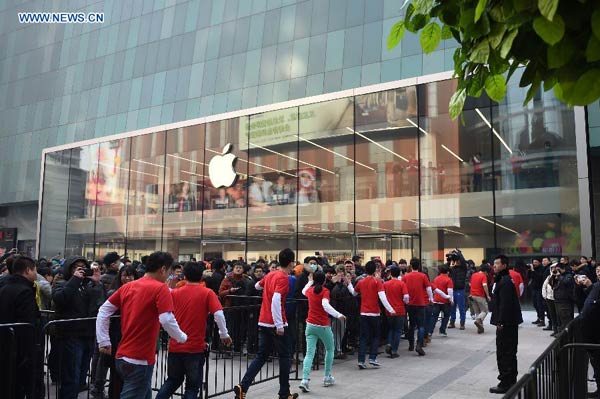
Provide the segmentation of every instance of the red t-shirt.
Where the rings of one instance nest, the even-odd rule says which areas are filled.
[[[408,291],[405,283],[397,278],[392,278],[391,280],[387,281],[383,284],[387,299],[390,304],[398,316],[402,316],[406,315],[405,305],[403,300],[404,296],[408,294]],[[390,314],[386,309],[386,315],[390,316]]]
[[[330,299],[330,293],[327,288],[323,287],[321,292],[318,294],[314,293],[314,287],[310,287],[306,292],[305,295],[308,299],[308,305],[309,307],[308,312],[307,323],[319,326],[330,326],[329,314],[325,310],[322,305],[322,299]]]
[[[426,290],[430,285],[428,278],[425,274],[417,271],[412,271],[404,275],[403,280],[407,287],[409,295],[409,305],[416,306],[424,306],[428,305],[429,301],[424,299],[429,297]]]
[[[453,288],[453,283],[451,278],[446,274],[441,274],[435,278],[433,282],[436,288],[442,291],[446,294],[448,294],[448,289]],[[445,298],[438,294],[434,292],[434,303],[441,303],[446,304],[450,303],[450,300]]]
[[[519,287],[523,282],[523,279],[521,275],[517,272],[511,269],[509,269],[509,274],[514,284],[516,289],[517,295],[520,299],[521,295]]]
[[[488,282],[486,273],[482,272],[476,272],[471,276],[471,280],[470,282],[471,286],[470,291],[470,295],[473,296],[481,297],[485,298],[485,292],[483,286],[484,282],[486,285]]]
[[[379,315],[380,311],[378,293],[385,290],[382,282],[380,279],[369,276],[362,279],[358,282],[354,290],[361,295],[361,308],[360,310],[361,314],[375,314]]]
[[[271,307],[272,300],[274,293],[279,293],[281,296],[281,308],[282,318],[284,325],[287,325],[287,320],[284,307],[287,295],[289,291],[289,282],[288,275],[284,272],[280,270],[276,270],[267,274],[264,278],[259,281],[260,286],[264,288],[263,296],[259,318],[259,324],[264,326],[275,327]]]
[[[124,285],[109,298],[110,303],[119,308],[121,312],[121,324],[122,338],[116,354],[116,359],[125,357],[140,360],[146,360],[149,366],[155,364],[155,353],[160,324],[159,315],[166,312],[173,312],[174,308],[172,298],[167,285],[149,277],[145,277]]]
[[[222,309],[221,305],[216,294],[211,290],[202,286],[190,285],[186,285],[171,292],[175,309],[174,313],[181,330],[187,334],[188,338],[186,342],[182,344],[171,338],[169,344],[169,352],[180,353],[203,353],[206,347],[205,336],[207,325],[208,312],[213,314]]]

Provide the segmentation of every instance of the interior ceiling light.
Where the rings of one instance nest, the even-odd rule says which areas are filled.
[[[516,231],[498,223],[486,218],[482,216],[478,216],[478,218],[487,222],[491,224],[493,224],[499,227],[515,234],[519,235],[520,233]]]
[[[405,119],[410,123],[410,124],[416,128],[417,128],[423,133],[426,135],[430,134],[422,128],[417,124],[410,119],[408,118]]]
[[[493,132],[498,139],[500,141],[510,154],[513,154],[513,151],[512,151],[504,140],[499,134],[496,130],[496,129],[492,127],[491,123],[489,121],[478,108],[475,108],[476,113],[477,113],[487,126],[492,129]]]
[[[453,156],[457,159],[462,162],[464,162],[464,160],[451,150],[443,144],[441,144],[442,149],[443,148]]]
[[[295,135],[300,138],[299,139],[309,143],[317,147],[329,152],[333,154],[341,157],[349,161],[354,162],[357,164],[370,170],[376,172],[375,169],[369,166],[354,160],[350,158],[320,145],[310,140],[303,138],[298,135]]]
[[[408,159],[400,155],[389,149],[377,142],[371,139],[359,132],[352,129],[353,128],[347,127],[348,130],[355,133],[360,136],[386,151],[399,158],[405,161],[406,162],[408,162]]]

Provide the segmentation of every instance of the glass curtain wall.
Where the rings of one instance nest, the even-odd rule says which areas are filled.
[[[467,100],[462,118],[450,120],[447,106],[457,82],[449,80],[322,102],[83,146],[46,155],[39,256],[83,255],[90,258],[103,256],[108,250],[126,251],[133,260],[159,249],[170,251],[181,260],[225,258],[231,260],[272,260],[284,246],[297,250],[298,259],[321,252],[333,263],[359,253],[365,261],[378,257],[384,260],[421,256],[432,275],[449,250],[457,247],[477,264],[503,251],[521,263],[529,263],[532,256],[578,255],[581,246],[573,111],[540,91],[529,107],[522,107],[524,92],[516,86],[509,86],[507,100],[497,105],[485,97]]]

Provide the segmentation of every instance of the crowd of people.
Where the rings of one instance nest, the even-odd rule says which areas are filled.
[[[484,334],[486,319],[496,328],[497,356],[500,383],[489,391],[502,394],[517,382],[518,325],[522,323],[520,298],[528,289],[538,316],[535,324],[555,335],[565,329],[577,309],[588,325],[585,340],[598,344],[600,271],[593,259],[570,260],[564,256],[557,263],[547,256],[522,267],[521,261],[512,266],[504,254],[477,267],[457,249],[449,253],[432,281],[418,258],[384,262],[377,257],[363,264],[359,255],[330,266],[326,257],[311,256],[298,263],[292,250],[283,249],[275,262],[261,259],[251,263],[224,260],[175,262],[169,253],[155,252],[135,262],[113,251],[93,262],[77,255],[63,260],[32,259],[11,251],[0,258],[0,323],[29,323],[35,327],[31,335],[22,337],[38,344],[32,348],[22,345],[18,348],[20,361],[16,374],[16,397],[43,398],[43,358],[40,311],[50,311],[53,319],[70,321],[61,325],[59,321],[51,337],[47,368],[50,378],[59,381],[59,399],[75,399],[88,385],[93,398],[151,398],[151,385],[160,328],[169,336],[167,377],[156,397],[168,398],[185,382],[184,398],[197,398],[201,388],[207,341],[216,350],[233,351],[253,358],[241,382],[233,388],[237,399],[244,399],[258,372],[276,351],[279,362],[279,398],[297,398],[290,388],[289,371],[296,352],[303,355],[301,391],[307,393],[313,389],[310,376],[320,344],[324,350],[323,388],[334,385],[333,362],[357,353],[357,369],[379,368],[378,354],[381,343],[390,359],[400,358],[402,337],[408,341],[407,350],[424,357],[437,328],[439,338],[448,335],[447,329],[465,330],[468,310],[478,334]],[[590,352],[590,360],[597,374],[600,369],[598,353]],[[255,304],[256,311],[232,312],[227,309]],[[206,327],[214,320],[214,335]],[[104,389],[109,375],[108,394]]]

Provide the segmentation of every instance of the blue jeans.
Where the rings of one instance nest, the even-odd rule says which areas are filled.
[[[450,311],[451,305],[447,304],[435,303],[433,306],[433,322],[430,326],[429,334],[433,334],[440,312],[443,312],[443,317],[440,326],[440,330],[439,328],[440,333],[446,333],[446,330],[450,316]]]
[[[389,346],[390,345],[392,353],[397,353],[406,318],[406,316],[388,316],[387,320],[388,322],[388,338],[387,342]]]
[[[417,344],[421,346],[423,345],[425,333],[425,314],[426,306],[420,306],[408,305],[407,310],[409,319],[409,323],[408,338],[410,344],[414,344],[415,338],[415,328],[417,331]]]
[[[267,361],[275,344],[279,357],[279,397],[283,397],[287,399],[290,393],[289,374],[291,363],[290,361],[291,335],[290,327],[286,327],[282,336],[276,335],[276,328],[271,328],[259,326],[259,339],[257,356],[249,366],[240,384],[243,390],[247,391],[256,376],[260,371],[262,367]]]
[[[168,361],[167,379],[162,386],[157,394],[156,399],[165,399],[171,397],[181,385],[185,377],[186,384],[183,399],[196,399],[203,382],[203,368],[205,360],[204,353],[177,353],[169,352]]]
[[[121,359],[116,359],[115,362],[116,369],[123,381],[123,385],[120,397],[120,399],[151,399],[152,393],[151,385],[153,369],[154,365],[137,365],[129,363]]]
[[[358,363],[364,363],[365,361],[367,346],[369,346],[369,360],[376,360],[378,353],[380,330],[380,316],[368,316],[360,315],[360,332],[358,356]]]
[[[463,288],[463,290],[454,290],[453,293],[454,304],[452,306],[450,313],[450,321],[454,323],[456,319],[456,308],[458,307],[460,315],[460,320],[461,324],[464,324],[466,319],[465,296],[465,292]]]
[[[68,337],[60,339],[60,347],[63,352],[57,354],[60,360],[60,386],[59,399],[77,399],[80,385],[86,384],[87,374],[93,350],[93,338]]]

